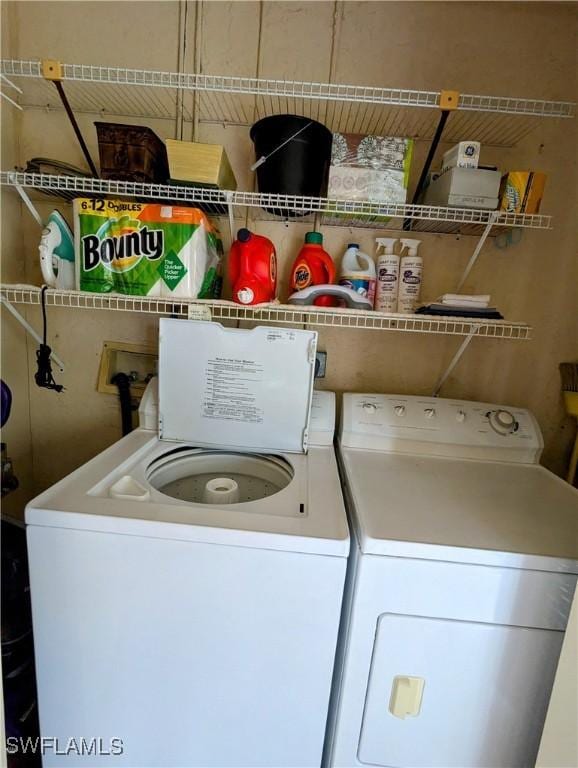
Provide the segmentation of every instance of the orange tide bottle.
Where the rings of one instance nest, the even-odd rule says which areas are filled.
[[[322,247],[323,237],[321,233],[313,231],[306,233],[305,242],[293,264],[291,276],[291,286],[294,291],[302,290],[310,286],[334,283],[336,274],[335,266],[331,257]],[[330,307],[336,306],[337,302],[332,296],[321,296],[314,300],[314,305]]]

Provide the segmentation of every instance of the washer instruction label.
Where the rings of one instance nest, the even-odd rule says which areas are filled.
[[[224,357],[215,357],[207,361],[205,372],[205,386],[202,404],[201,416],[205,418],[248,423],[262,423],[264,419],[263,409],[259,405],[257,392],[258,386],[263,380],[263,365],[253,360]]]
[[[272,328],[267,331],[266,340],[270,343],[280,342],[283,343],[291,343],[296,341],[296,335],[294,331],[290,330]]]

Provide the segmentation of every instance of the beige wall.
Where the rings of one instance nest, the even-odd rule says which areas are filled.
[[[331,3],[250,2],[186,4],[175,2],[2,2],[3,28],[9,27],[10,55],[17,58],[54,57],[64,61],[171,70],[224,74],[253,75],[430,89],[455,88],[468,92],[574,100],[576,96],[576,6],[554,3]],[[520,244],[503,251],[488,243],[463,290],[490,293],[507,318],[529,321],[535,328],[532,342],[475,341],[444,387],[442,395],[529,406],[536,414],[545,436],[544,463],[562,473],[575,427],[563,411],[557,367],[559,361],[576,359],[578,351],[576,240],[576,121],[543,121],[518,147],[506,151],[485,147],[482,160],[507,168],[536,168],[549,173],[543,211],[554,215],[554,232],[525,232]],[[50,311],[51,343],[68,366],[59,379],[68,388],[60,395],[30,387],[29,420],[22,413],[9,431],[15,447],[33,438],[17,469],[23,476],[32,471],[36,491],[43,489],[121,435],[116,398],[95,393],[100,348],[104,340],[154,341],[156,319],[120,313]],[[328,351],[328,375],[321,386],[338,390],[429,393],[461,339],[389,332],[321,330],[319,347]],[[11,166],[10,153],[21,163],[32,156],[46,155],[82,165],[82,157],[63,115],[31,111],[22,115],[20,127],[2,124],[11,146],[1,166]],[[423,234],[424,277],[423,296],[427,301],[453,288],[476,243],[473,238]],[[41,282],[37,259],[38,229],[26,211],[19,226],[19,206],[7,192],[4,207],[10,213],[10,233],[4,225],[3,250],[4,279]],[[251,189],[251,145],[245,128],[205,125],[185,126],[185,135],[225,143],[242,189]],[[286,290],[289,267],[309,226],[256,221],[248,224],[275,241],[281,259],[281,288]],[[324,227],[326,248],[337,258],[352,237],[372,254],[374,231]],[[13,371],[25,389],[22,335],[6,322],[3,330],[6,352],[3,371]],[[179,128],[170,121],[147,121],[163,137],[175,136]],[[80,121],[94,157],[97,153],[91,116],[83,116]],[[28,345],[28,365],[33,372],[34,345]],[[39,311],[28,308],[30,321],[39,324]],[[43,202],[42,211],[47,215],[52,204]]]

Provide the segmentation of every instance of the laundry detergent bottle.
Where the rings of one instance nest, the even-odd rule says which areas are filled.
[[[368,255],[359,250],[359,245],[354,243],[349,243],[343,257],[340,271],[339,284],[351,288],[362,296],[368,298],[372,305],[375,297],[376,283],[376,270],[374,260]]]
[[[277,274],[276,253],[274,245],[268,238],[252,233],[247,228],[238,229],[237,238],[230,249],[228,267],[229,277],[232,287],[233,300],[239,304],[250,305],[273,301],[276,295],[276,282]]]
[[[313,231],[306,233],[305,242],[293,264],[291,276],[291,286],[294,291],[299,291],[313,285],[322,285],[334,283],[336,275],[335,266],[331,257],[322,247],[323,237],[321,233]],[[319,296],[313,303],[318,306],[336,306],[337,301],[329,296]]]

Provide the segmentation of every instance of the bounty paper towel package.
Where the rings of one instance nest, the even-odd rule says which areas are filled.
[[[144,203],[105,198],[81,199],[73,200],[77,286],[79,290],[101,293],[116,293],[131,295],[184,298],[219,298],[221,283],[220,275],[222,247],[219,234],[201,210],[191,207]]]

